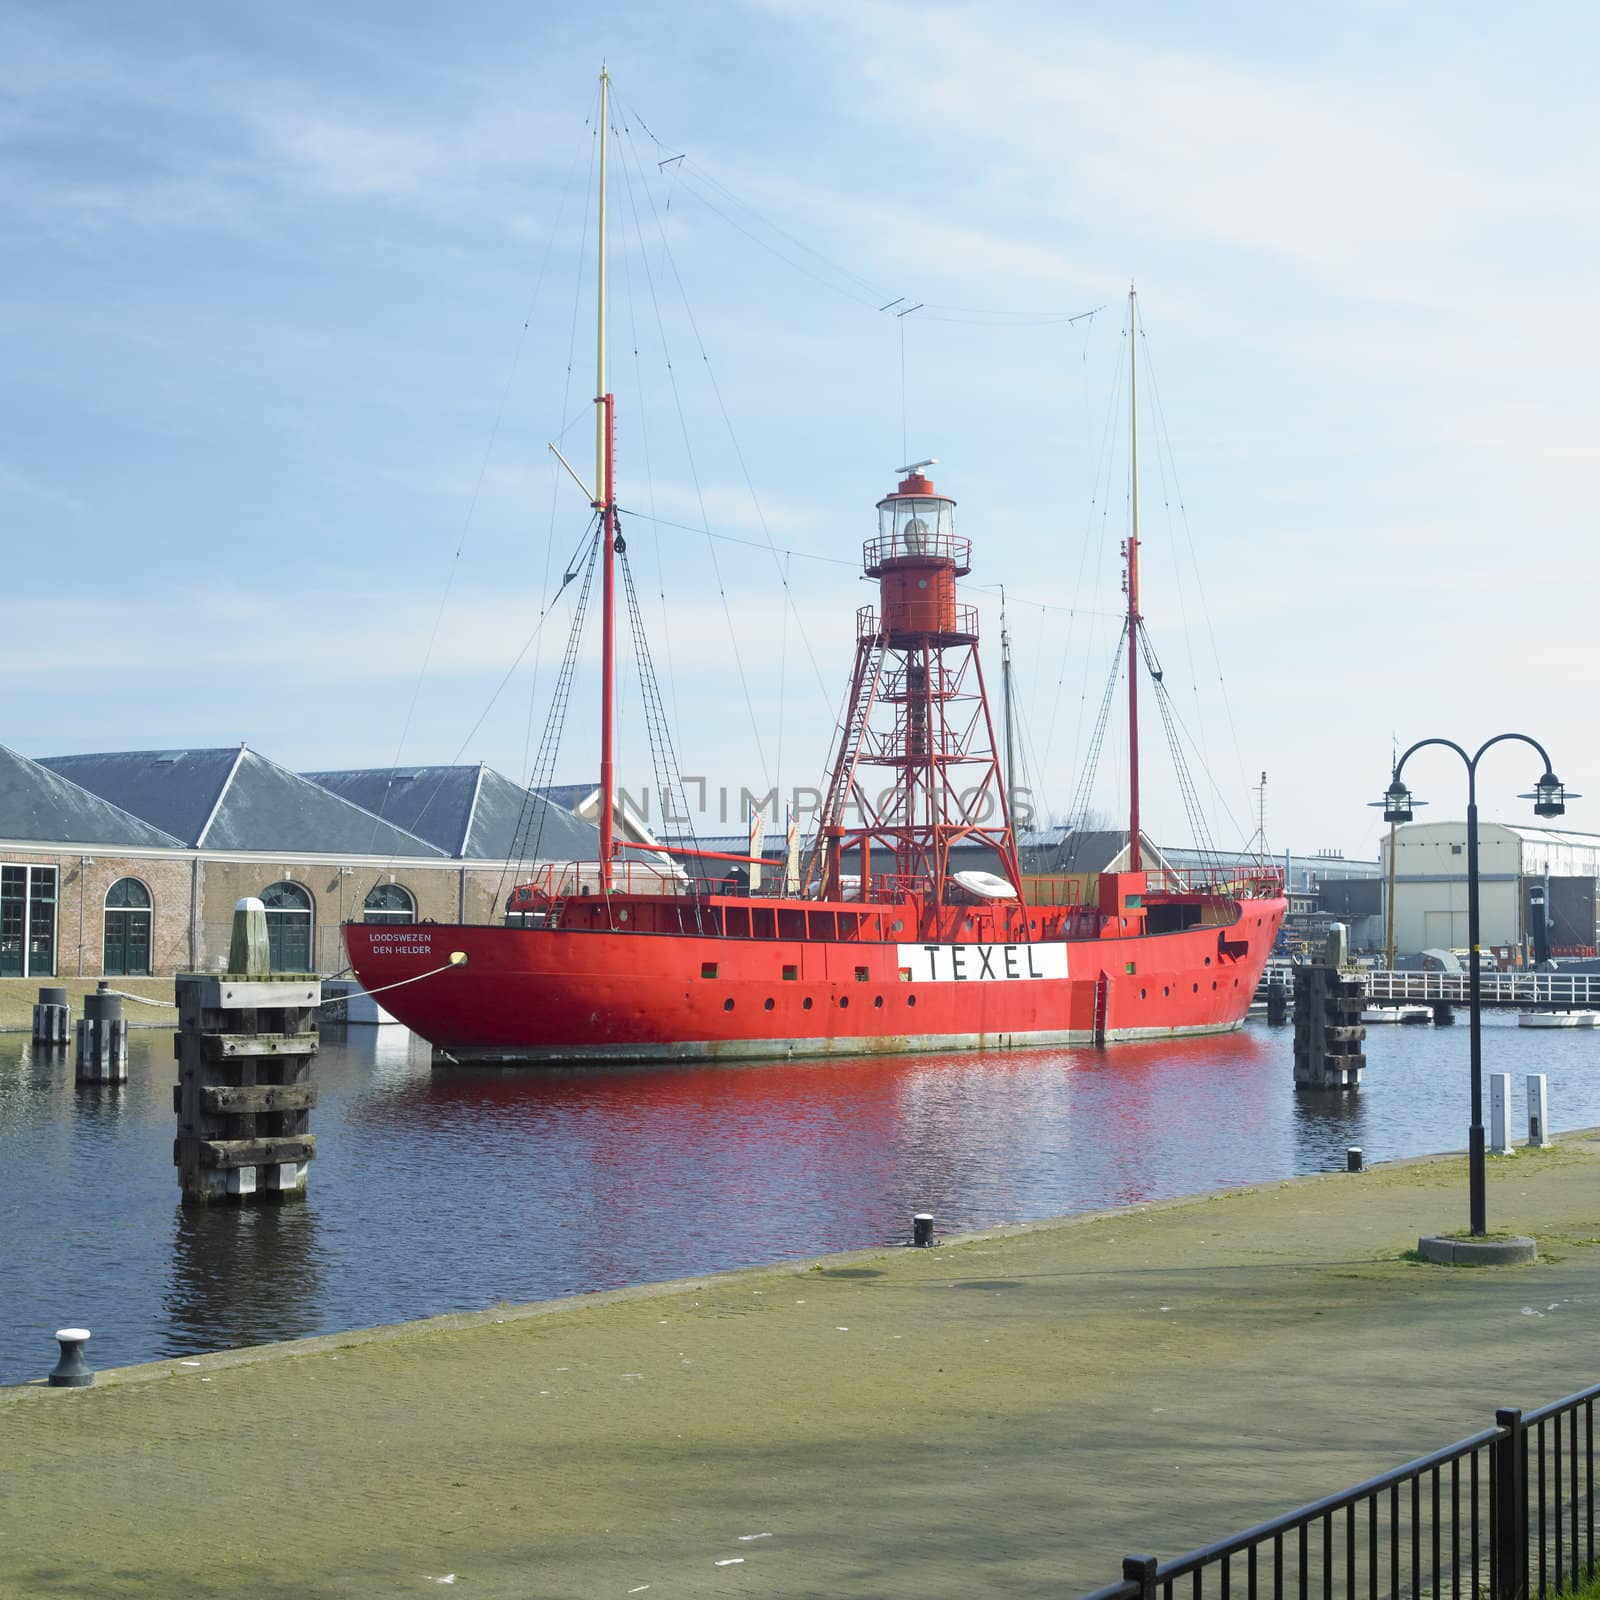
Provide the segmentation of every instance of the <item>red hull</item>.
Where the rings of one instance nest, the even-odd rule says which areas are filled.
[[[540,1062],[779,1057],[1091,1043],[1231,1031],[1243,1023],[1286,908],[1282,898],[1238,901],[1236,917],[1164,933],[1009,944],[960,941],[934,946],[867,941],[733,937],[695,933],[451,925],[346,925],[346,941],[355,975],[393,1015],[453,1059]]]

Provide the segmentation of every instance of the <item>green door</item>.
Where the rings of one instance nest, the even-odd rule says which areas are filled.
[[[27,908],[26,889],[26,867],[4,866],[0,868],[0,977],[22,977],[25,973],[25,932]]]
[[[144,976],[150,974],[151,920],[150,893],[138,879],[124,878],[115,883],[107,893],[102,963],[102,974],[109,976]]]
[[[269,886],[261,895],[266,915],[271,971],[303,973],[311,971],[312,906],[309,893],[297,884],[285,881]]]

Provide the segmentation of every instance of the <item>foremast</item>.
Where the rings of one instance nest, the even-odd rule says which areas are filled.
[[[600,77],[596,372],[596,454],[594,507],[602,522],[602,639],[599,834],[601,892],[608,893],[613,885],[615,768],[614,761],[615,557],[614,396],[607,391],[606,337],[607,284],[606,273],[606,201],[609,74],[603,65]]]

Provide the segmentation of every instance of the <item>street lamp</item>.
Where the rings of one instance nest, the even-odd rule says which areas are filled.
[[[1511,739],[1532,746],[1544,761],[1544,771],[1533,791],[1518,797],[1535,800],[1535,814],[1543,819],[1563,816],[1567,792],[1554,774],[1548,754],[1538,742],[1525,734],[1503,733],[1487,740],[1472,756],[1451,740],[1430,737],[1413,744],[1395,763],[1391,783],[1380,802],[1386,823],[1411,822],[1417,802],[1400,778],[1407,759],[1418,750],[1431,745],[1445,746],[1461,757],[1468,772],[1467,853],[1469,940],[1470,1085],[1471,1117],[1469,1128],[1469,1203],[1471,1236],[1480,1237],[1486,1233],[1485,1143],[1482,1110],[1478,814],[1476,798],[1477,763],[1492,746]]]

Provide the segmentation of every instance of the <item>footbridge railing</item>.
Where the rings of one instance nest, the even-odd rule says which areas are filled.
[[[1479,973],[1480,1001],[1485,1006],[1529,1006],[1539,1008],[1584,1007],[1600,1005],[1600,973],[1483,972]],[[1470,974],[1373,969],[1363,974],[1372,1001],[1441,1001],[1464,1004],[1469,1000]]]

